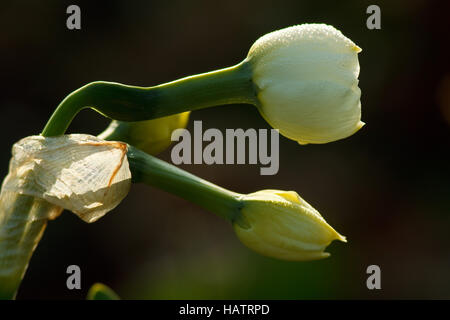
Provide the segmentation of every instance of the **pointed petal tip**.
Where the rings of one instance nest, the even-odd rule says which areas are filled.
[[[327,252],[323,252],[320,257],[320,259],[324,259],[330,257],[331,255],[331,254]]]
[[[347,243],[347,239],[346,237],[341,235],[340,235],[338,232],[337,237],[338,235],[337,240],[341,241],[345,243]]]

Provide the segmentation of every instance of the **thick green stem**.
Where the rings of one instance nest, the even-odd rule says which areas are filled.
[[[2,190],[0,197],[0,299],[13,299],[22,280],[33,252],[34,251],[42,236],[49,218],[57,216],[63,210],[56,206],[50,204],[44,200],[14,192]]]
[[[230,191],[202,179],[166,162],[145,153],[131,146],[130,145],[127,155],[130,166],[132,172],[133,182],[141,182],[161,189],[192,202],[222,217],[231,222],[236,222],[240,223],[241,194]]]
[[[57,108],[46,125],[42,133],[43,136],[55,136],[64,134],[73,119],[80,110],[89,107],[110,118],[122,121],[137,121],[148,120],[187,111],[218,105],[237,103],[257,104],[255,93],[251,77],[250,66],[245,60],[236,66],[185,78],[155,87],[143,88],[108,82],[93,82],[75,91],[65,98]],[[40,199],[2,190],[0,197],[0,299],[9,299],[14,298],[33,252],[40,240],[45,229],[47,220],[62,210]],[[241,223],[239,210],[241,205],[238,194],[222,188],[197,177],[134,148],[130,147],[128,155],[134,181],[148,184],[167,191],[195,203],[232,222]]]
[[[62,101],[53,114],[42,132],[42,136],[56,136],[64,133],[72,120],[79,111],[85,108],[91,108],[106,116],[115,120],[126,121],[139,121],[148,120],[191,110],[195,110],[218,105],[240,103],[257,104],[254,87],[251,77],[251,65],[245,60],[236,66],[189,77],[153,87],[138,87],[109,82],[93,82],[73,92]]]

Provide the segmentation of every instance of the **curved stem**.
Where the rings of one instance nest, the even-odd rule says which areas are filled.
[[[168,163],[152,156],[129,145],[129,147],[127,155],[134,183],[141,182],[158,188],[178,196],[194,203],[222,217],[231,222],[240,222],[240,209],[242,205],[240,198],[243,195],[228,190],[202,179]]]
[[[126,121],[139,121],[148,120],[191,110],[195,110],[218,105],[237,103],[257,104],[254,87],[251,77],[251,65],[245,60],[238,65],[224,69],[188,77],[164,84],[152,87],[139,87],[110,82],[94,82],[84,86],[68,95],[57,108],[46,125],[42,133],[43,136],[54,136],[64,134],[70,123],[77,113],[85,108],[91,108],[102,114],[115,120]]]
[[[14,192],[2,190],[0,197],[0,299],[14,299],[27,267],[30,259],[45,230],[49,217],[54,217],[60,214],[63,209],[48,203],[44,200]]]
[[[123,121],[141,121],[170,115],[190,110],[194,110],[222,104],[241,103],[257,104],[255,93],[251,77],[250,65],[245,60],[238,65],[216,71],[185,78],[154,87],[144,88],[109,82],[93,82],[73,92],[62,101],[49,120],[42,133],[43,136],[55,136],[64,134],[73,119],[80,110],[89,107],[110,118]],[[49,214],[62,209],[51,205],[43,200],[1,190],[0,199],[0,298],[14,298],[33,252],[40,240],[45,229]],[[232,192],[197,177],[130,146],[128,155],[134,181],[141,182],[157,187],[191,201],[233,222],[240,223],[240,194]]]

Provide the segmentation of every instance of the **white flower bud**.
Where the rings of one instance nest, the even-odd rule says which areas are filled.
[[[281,134],[302,144],[311,143],[325,143],[348,137],[361,128],[365,124],[360,121],[361,116],[360,91],[358,87],[359,64],[357,54],[362,50],[333,26],[322,24],[305,24],[276,31],[265,35],[256,41],[250,50],[247,59],[252,64],[253,72],[253,81],[256,86],[259,103],[258,107],[261,114],[271,126],[279,130]]]
[[[241,212],[247,228],[243,227],[237,223],[233,225],[238,238],[249,248],[261,254],[279,259],[297,261],[305,261],[325,258],[331,255],[323,250],[334,240],[346,242],[346,238],[334,230],[314,208],[293,191],[271,190],[262,190],[242,196],[243,204]]]
[[[31,136],[21,140],[13,146],[13,154],[10,164],[9,173],[2,186],[2,192],[14,192],[43,199],[52,204],[71,211],[87,222],[94,222],[118,205],[128,193],[131,183],[131,175],[126,154],[127,150],[126,143],[105,141],[93,136],[82,134],[73,134],[55,137]]]

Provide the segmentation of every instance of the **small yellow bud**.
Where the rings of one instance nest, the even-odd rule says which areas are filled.
[[[263,190],[243,196],[243,203],[241,223],[233,223],[234,230],[241,242],[251,249],[263,255],[284,260],[301,261],[321,259],[330,256],[324,250],[334,239],[346,242],[346,238],[334,230],[311,205],[306,202],[295,191]]]
[[[116,134],[120,134],[120,140],[128,143],[151,155],[155,155],[160,153],[169,147],[172,142],[172,132],[177,129],[186,127],[188,123],[190,111],[145,121],[131,122],[126,122],[112,121],[110,125],[99,137],[103,139],[116,140]]]
[[[252,64],[253,72],[253,81],[256,86],[260,113],[271,126],[279,130],[281,134],[302,144],[313,143],[325,143],[345,138],[355,133],[365,124],[361,120],[361,107],[360,98],[361,92],[358,86],[358,77],[360,68],[357,54],[362,50],[333,26],[322,24],[304,24],[283,29],[267,34],[256,41],[250,50],[247,59]]]

